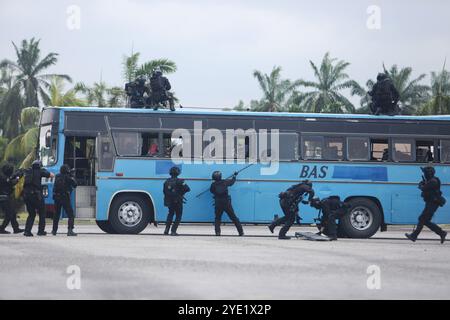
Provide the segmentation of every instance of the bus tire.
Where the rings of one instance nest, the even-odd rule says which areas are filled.
[[[114,199],[111,205],[109,215],[109,223],[114,231],[119,234],[138,234],[146,228],[150,220],[151,214],[150,209],[143,198],[137,194],[121,194]]]
[[[112,228],[110,223],[108,222],[110,221],[102,221],[96,220],[96,222],[99,228],[104,232],[110,234],[116,234],[116,233]]]
[[[350,238],[369,238],[377,232],[382,222],[382,214],[379,207],[377,206],[375,202],[367,198],[360,197],[351,199],[348,202],[351,206],[348,212],[340,221],[339,227],[340,231]]]

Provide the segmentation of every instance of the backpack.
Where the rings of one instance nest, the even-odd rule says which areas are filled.
[[[380,97],[383,101],[384,99],[388,100],[388,99],[392,100],[391,83],[389,79],[385,79],[378,84],[377,93],[378,97]]]
[[[57,174],[55,178],[55,180],[53,188],[53,194],[63,194],[67,192],[67,190],[65,182],[65,176],[61,174]]]
[[[150,80],[150,85],[152,92],[160,92],[165,90],[162,76],[157,76],[159,77],[151,77]]]

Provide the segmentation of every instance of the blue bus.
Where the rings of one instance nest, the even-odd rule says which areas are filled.
[[[305,179],[312,180],[317,197],[337,195],[351,204],[350,212],[340,221],[339,230],[348,237],[367,238],[393,224],[415,224],[424,204],[417,186],[421,178],[420,166],[433,165],[442,182],[443,195],[449,195],[450,171],[450,116],[383,116],[340,114],[314,114],[181,110],[176,111],[115,108],[50,107],[44,109],[41,116],[38,152],[44,166],[55,174],[64,163],[73,168],[79,185],[73,198],[77,218],[95,218],[99,227],[106,233],[139,234],[151,221],[164,221],[167,213],[163,200],[162,187],[171,166],[178,165],[182,170],[181,176],[191,187],[183,213],[183,222],[214,222],[214,212],[209,189],[212,171],[220,170],[224,176],[243,169],[231,191],[235,210],[242,222],[255,224],[271,222],[276,214],[280,214],[278,194],[293,184]],[[208,141],[208,136],[198,136],[200,127],[200,133],[213,129],[215,133],[237,130],[245,133],[232,138],[237,149],[244,150],[244,159],[237,157],[235,152],[216,152],[224,161],[211,162],[208,158],[193,149],[203,150]],[[262,132],[278,132],[277,169],[270,174],[263,174],[269,164],[258,160],[249,164],[248,152],[256,148],[251,136]],[[311,224],[317,216],[317,210],[301,204],[302,223]],[[450,205],[439,209],[433,220],[437,223],[450,223]],[[51,196],[53,180],[49,179],[45,182],[47,211],[52,212],[54,208]],[[183,161],[175,161],[170,151],[182,144]],[[191,143],[173,132],[181,131],[194,134],[191,142],[197,141],[201,146]]]

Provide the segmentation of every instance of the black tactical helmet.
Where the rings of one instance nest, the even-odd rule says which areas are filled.
[[[6,177],[10,177],[13,173],[14,169],[12,165],[8,164],[5,164],[2,168],[2,172]]]
[[[435,171],[434,167],[429,166],[427,167],[422,167],[421,169],[424,174],[426,179],[433,177],[435,175]]]
[[[146,80],[144,76],[141,76],[137,78],[136,81],[140,84],[145,84]]]
[[[169,174],[172,176],[178,176],[181,172],[180,168],[176,166],[174,166],[170,169]]]
[[[35,160],[34,162],[33,160],[32,167],[34,169],[40,169],[42,166],[42,162],[39,160]]]
[[[310,187],[312,187],[313,184],[312,183],[310,180],[304,180],[302,181],[301,182],[301,183],[309,186]]]
[[[379,73],[377,76],[377,81],[381,81],[387,78],[387,75],[384,73]]]
[[[153,71],[153,75],[162,75],[162,72],[160,67],[156,67]]]
[[[222,179],[222,173],[219,171],[214,171],[212,175],[212,179],[216,181],[218,181]]]
[[[61,166],[60,171],[61,174],[66,174],[70,173],[70,167],[66,164],[65,164]]]

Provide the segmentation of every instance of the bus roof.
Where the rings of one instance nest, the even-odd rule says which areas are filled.
[[[410,120],[433,120],[450,121],[450,115],[415,116],[407,116],[403,115],[391,116],[378,116],[366,114],[340,114],[318,113],[298,113],[276,112],[262,112],[240,111],[226,111],[218,110],[216,111],[211,109],[207,110],[201,110],[193,108],[184,108],[173,111],[163,109],[155,111],[152,109],[118,108],[83,107],[48,107],[44,109],[56,108],[66,111],[89,112],[138,113],[149,114],[149,113],[166,114],[164,113],[175,114],[204,115],[220,115],[264,117],[314,118],[367,119]]]

